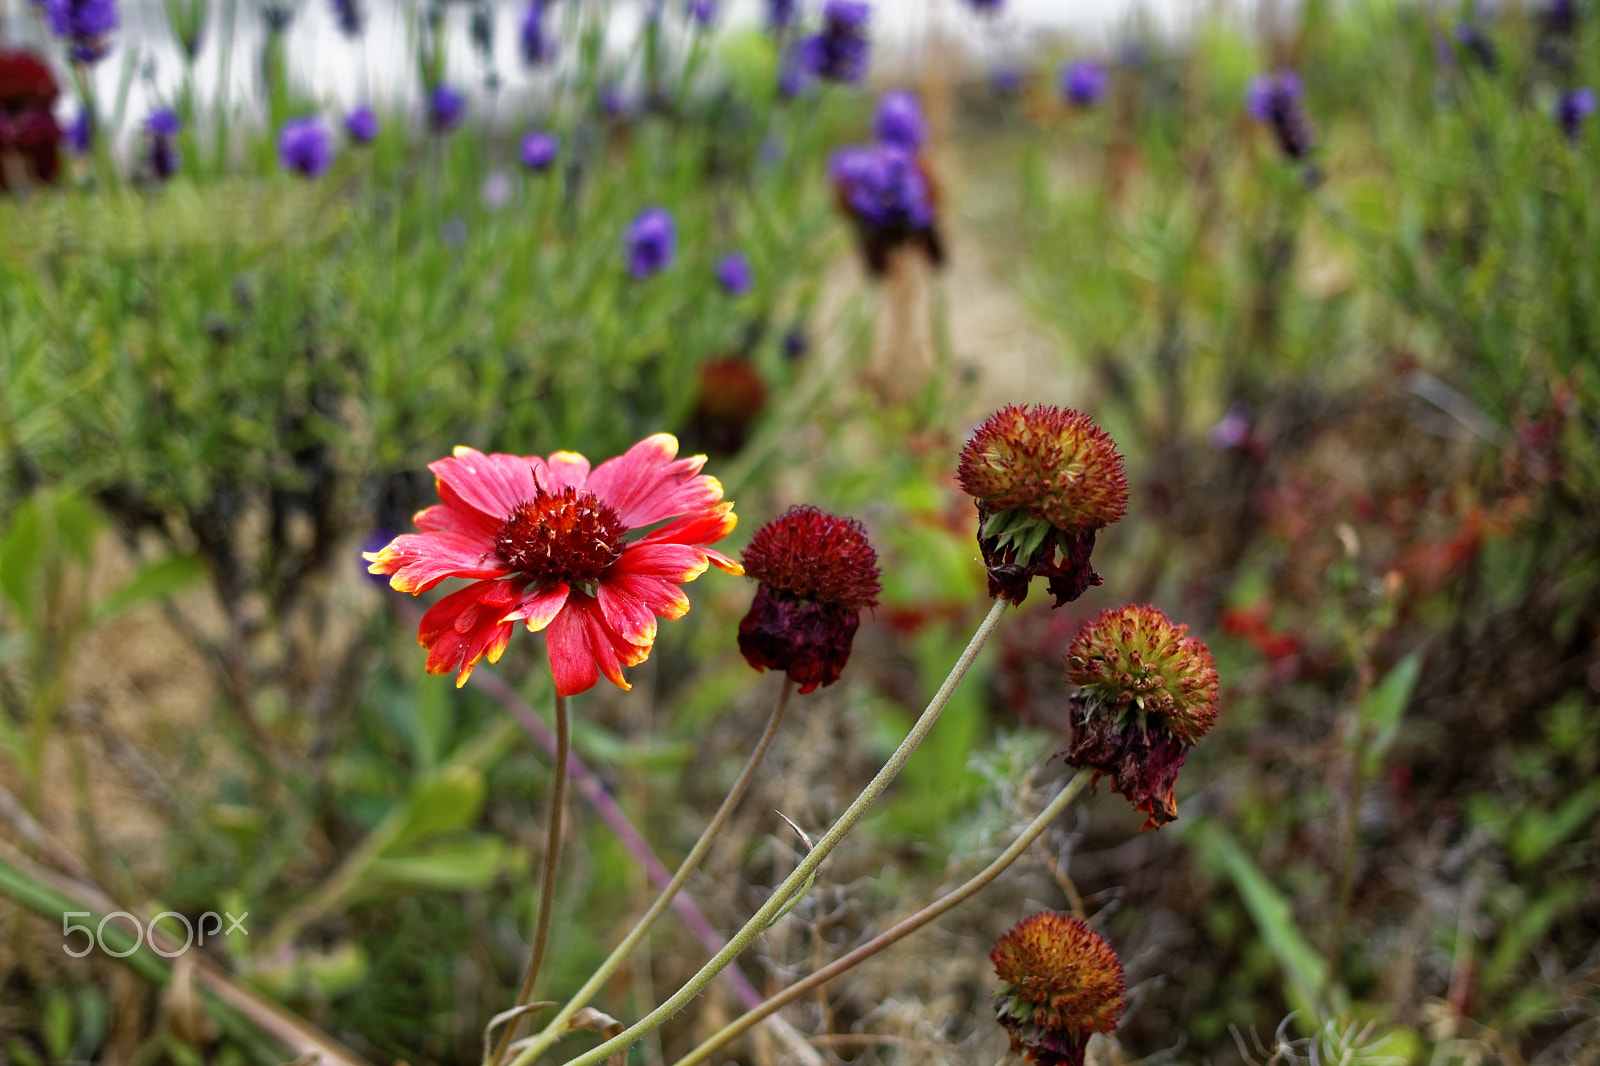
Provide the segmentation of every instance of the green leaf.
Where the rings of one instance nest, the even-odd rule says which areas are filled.
[[[1600,782],[1591,782],[1588,786],[1570,796],[1553,812],[1532,811],[1520,817],[1509,839],[1511,856],[1518,867],[1529,868],[1574,833],[1588,826],[1600,809]]]
[[[1295,923],[1289,902],[1221,826],[1206,819],[1190,824],[1186,835],[1209,863],[1222,869],[1239,893],[1261,937],[1288,979],[1288,998],[1293,1009],[1307,1012],[1307,1017],[1321,1017],[1331,1006],[1335,1011],[1344,1009],[1344,993],[1331,979],[1331,967]]]
[[[1379,769],[1384,755],[1397,735],[1403,713],[1410,700],[1420,673],[1420,658],[1418,652],[1412,652],[1405,657],[1376,685],[1367,693],[1359,708],[1359,715],[1369,738],[1363,757],[1365,773],[1370,776]]]
[[[44,527],[37,499],[28,499],[17,507],[11,524],[0,544],[0,590],[22,616],[29,616],[37,572],[43,561],[45,545]]]
[[[163,598],[179,591],[203,577],[205,572],[204,564],[198,556],[171,556],[149,562],[120,586],[96,602],[91,610],[91,620],[96,623],[105,622],[141,604]]]
[[[440,845],[422,852],[376,860],[367,869],[364,880],[442,891],[482,889],[492,882],[504,865],[505,845],[498,838],[476,835],[460,840]]]
[[[483,776],[478,770],[464,766],[448,766],[417,784],[407,801],[405,823],[388,850],[444,833],[465,828],[477,819],[484,803],[485,787]]]
[[[1586,893],[1586,886],[1579,882],[1569,882],[1553,887],[1549,892],[1528,904],[1517,908],[1514,916],[1502,930],[1490,959],[1484,966],[1479,981],[1484,993],[1492,993],[1502,987],[1507,980],[1514,975],[1519,965],[1530,958],[1533,949],[1553,923],[1580,904]]]
[[[103,525],[101,515],[93,505],[76,496],[60,494],[55,496],[53,504],[53,522],[56,534],[61,544],[85,566],[91,561],[94,543]]]

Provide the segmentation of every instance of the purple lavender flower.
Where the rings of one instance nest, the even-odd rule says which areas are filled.
[[[498,211],[511,202],[515,192],[515,187],[510,175],[503,170],[496,170],[487,175],[480,188],[480,198],[486,208],[492,211]]]
[[[796,15],[796,0],[766,0],[767,27],[772,32],[777,33],[787,29],[794,20]]]
[[[640,212],[629,225],[625,235],[625,247],[628,260],[628,272],[634,279],[643,279],[661,271],[671,264],[675,254],[676,242],[676,228],[672,213],[660,207],[651,207]]]
[[[1498,69],[1498,53],[1491,39],[1475,24],[1466,20],[1456,22],[1453,33],[1459,47],[1465,52],[1485,70],[1492,72]]]
[[[880,143],[899,147],[911,152],[917,151],[927,139],[927,126],[921,107],[915,94],[905,90],[894,90],[884,94],[880,101],[875,119],[875,133]]]
[[[686,11],[689,19],[701,27],[710,27],[716,23],[719,12],[719,5],[718,0],[688,0]]]
[[[1579,87],[1564,93],[1558,98],[1554,111],[1554,117],[1570,142],[1576,143],[1581,136],[1583,124],[1597,110],[1597,96],[1595,91],[1588,87]]]
[[[1543,13],[1542,21],[1547,32],[1556,36],[1569,36],[1575,31],[1577,24],[1577,9],[1574,0],[1551,0]]]
[[[78,114],[68,125],[65,131],[67,144],[73,153],[80,156],[87,155],[93,142],[94,124],[92,116],[87,107],[80,107]]]
[[[1004,0],[966,0],[968,6],[977,13],[985,15],[997,14],[1004,5]]]
[[[531,131],[523,138],[520,148],[520,159],[526,169],[536,172],[543,172],[553,163],[561,142],[555,134],[541,131]]]
[[[429,94],[427,109],[427,116],[430,127],[437,133],[447,133],[456,127],[463,118],[466,108],[466,98],[463,93],[445,84],[438,84]]]
[[[869,55],[869,41],[866,33],[871,11],[865,0],[827,0],[823,10],[823,24],[820,32],[802,42],[800,55],[805,68],[813,75],[828,80],[852,83],[859,82],[865,74]]]
[[[998,96],[1015,96],[1022,92],[1026,84],[1026,74],[1020,67],[1010,64],[1002,64],[991,69],[988,76],[988,83],[991,91]]]
[[[891,143],[842,148],[829,160],[829,175],[839,201],[854,222],[860,246],[870,272],[879,278],[888,272],[891,251],[910,242],[920,244],[936,266],[943,261],[943,243],[937,230],[932,187],[915,154]]]
[[[804,91],[808,83],[809,75],[802,55],[803,45],[801,49],[791,51],[780,64],[777,88],[778,99],[786,101],[798,98]]]
[[[332,163],[333,149],[331,136],[321,120],[314,115],[286,121],[279,134],[278,147],[280,163],[286,169],[310,178],[320,177]]]
[[[748,292],[753,286],[753,273],[748,257],[741,252],[733,252],[722,257],[716,265],[715,276],[723,289],[729,296],[740,296]]]
[[[348,38],[354,38],[360,35],[364,27],[366,13],[361,0],[332,0],[334,17],[340,31]]]
[[[809,348],[809,339],[802,324],[794,324],[785,334],[782,340],[781,350],[786,359],[792,362],[801,359],[807,352]]]
[[[1102,98],[1109,84],[1109,73],[1104,64],[1093,60],[1080,60],[1063,66],[1059,75],[1059,88],[1063,97],[1075,106],[1083,108],[1091,107]]]
[[[543,21],[547,5],[546,0],[529,0],[520,31],[520,48],[524,63],[529,66],[539,66],[555,58],[558,51],[557,42],[545,34]]]
[[[601,111],[607,118],[614,119],[621,118],[626,112],[626,99],[621,88],[615,84],[608,84],[600,88],[598,95],[598,101]]]
[[[1294,160],[1304,159],[1311,153],[1315,142],[1314,132],[1304,111],[1301,82],[1291,70],[1281,70],[1274,73],[1259,75],[1252,80],[1247,90],[1246,104],[1249,114],[1272,129],[1285,156]]]
[[[146,119],[147,146],[148,150],[147,161],[150,172],[160,181],[166,181],[175,176],[181,166],[181,154],[175,142],[181,126],[178,116],[170,109],[163,108],[155,111]]]
[[[358,145],[370,144],[377,137],[380,127],[379,120],[371,107],[363,104],[348,113],[345,119],[345,131],[352,141]]]
[[[68,43],[69,53],[75,62],[96,63],[110,51],[108,36],[120,24],[115,0],[44,0],[44,10],[53,33]]]
[[[853,217],[869,228],[877,230],[918,231],[932,226],[934,215],[929,186],[912,153],[893,145],[841,148],[829,161],[829,175]]]

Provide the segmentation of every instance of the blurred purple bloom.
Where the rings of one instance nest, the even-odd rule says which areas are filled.
[[[1059,88],[1063,97],[1076,107],[1091,107],[1104,96],[1109,83],[1109,72],[1104,64],[1093,60],[1080,60],[1063,66],[1059,75]]]
[[[787,28],[793,21],[796,15],[796,0],[766,0],[767,26],[772,32],[778,32]]]
[[[556,134],[540,131],[531,131],[523,138],[520,148],[520,158],[524,167],[531,171],[542,172],[552,164],[559,149],[560,141]]]
[[[850,212],[860,223],[874,230],[921,231],[933,226],[934,214],[929,186],[912,153],[893,145],[850,146],[835,152],[829,163],[829,175]]]
[[[1554,114],[1557,122],[1569,140],[1575,142],[1579,139],[1584,122],[1597,110],[1597,96],[1595,91],[1588,87],[1580,87],[1564,93],[1557,100]]]
[[[615,84],[607,84],[599,89],[598,100],[602,113],[609,118],[620,118],[626,111],[626,100],[620,87]]]
[[[169,138],[174,137],[178,134],[181,128],[181,122],[175,111],[168,108],[162,108],[151,113],[146,122],[146,130],[152,136]]]
[[[752,269],[747,256],[739,252],[734,252],[726,255],[720,259],[715,268],[715,276],[725,292],[731,296],[739,296],[745,294],[752,288],[754,279]]]
[[[1454,36],[1457,44],[1484,69],[1492,72],[1498,69],[1498,53],[1491,39],[1475,24],[1465,19],[1455,23]]]
[[[514,193],[514,186],[510,175],[502,170],[495,170],[486,177],[480,189],[480,197],[485,206],[492,211],[498,211],[510,202]]]
[[[332,162],[333,146],[330,134],[320,119],[312,116],[286,121],[278,137],[278,150],[281,165],[286,169],[311,178],[317,177],[326,172]]]
[[[353,142],[359,145],[369,144],[377,137],[380,127],[376,114],[370,106],[361,105],[349,112],[345,119],[345,131]]]
[[[1291,159],[1300,160],[1308,156],[1314,147],[1314,133],[1303,107],[1301,82],[1293,71],[1281,70],[1274,73],[1259,75],[1252,80],[1247,90],[1246,106],[1250,115],[1271,128],[1284,154]]]
[[[915,94],[905,90],[891,90],[881,98],[876,115],[875,132],[878,140],[882,143],[896,146],[915,153],[927,139],[927,126],[921,107]]]
[[[365,25],[365,11],[362,5],[362,0],[332,0],[333,11],[338,28],[346,37],[353,38],[360,35]]]
[[[547,5],[546,0],[529,0],[520,31],[520,47],[524,63],[530,66],[537,66],[554,59],[558,51],[556,42],[545,34],[543,20]]]
[[[66,141],[70,149],[76,154],[82,156],[88,153],[93,142],[94,126],[91,114],[86,107],[81,107],[77,115],[66,127]]]
[[[1551,0],[1543,15],[1544,26],[1549,33],[1558,36],[1566,36],[1573,33],[1577,24],[1577,9],[1574,0]]]
[[[795,361],[803,357],[809,349],[809,339],[802,325],[796,324],[787,331],[782,340],[782,351],[787,360]]]
[[[1013,96],[1018,94],[1025,88],[1026,73],[1016,65],[1004,64],[995,67],[989,72],[988,79],[989,87],[993,93],[1003,96]]]
[[[445,84],[439,84],[431,91],[428,99],[427,114],[429,125],[435,132],[444,133],[454,129],[463,118],[466,108],[466,98],[463,93]]]
[[[803,51],[803,45],[800,50],[793,52],[783,60],[780,66],[777,87],[778,97],[783,100],[793,100],[800,96],[805,89],[809,75],[804,63],[804,58],[798,53]]]
[[[686,12],[690,20],[702,27],[709,27],[716,22],[719,11],[719,5],[718,0],[688,0]]]
[[[869,43],[866,32],[871,10],[866,0],[827,0],[823,10],[823,24],[820,32],[802,42],[800,54],[802,63],[810,73],[822,79],[852,83],[860,81],[865,74],[869,55]]]
[[[162,108],[152,113],[146,120],[146,130],[148,137],[148,150],[147,161],[150,171],[158,180],[165,181],[175,176],[181,166],[181,155],[175,143],[175,139],[181,127],[180,121],[174,110]]]
[[[966,0],[967,4],[976,12],[982,14],[994,14],[999,12],[1004,5],[1004,0]]]
[[[674,259],[676,244],[676,227],[671,213],[663,208],[651,207],[640,212],[629,225],[625,235],[625,247],[628,260],[628,273],[635,279],[646,278],[666,268]]]
[[[108,53],[110,46],[108,36],[120,24],[115,0],[44,0],[43,7],[52,32],[68,43],[71,58],[76,62],[91,63],[100,60]]]
[[[1214,450],[1225,450],[1236,447],[1247,439],[1251,431],[1250,408],[1242,403],[1234,403],[1218,423],[1211,427],[1207,434],[1207,442]]]

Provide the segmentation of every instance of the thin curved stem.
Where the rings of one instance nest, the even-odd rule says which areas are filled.
[[[991,882],[1013,863],[1074,800],[1091,778],[1092,770],[1081,769],[999,857],[982,871],[956,889],[901,921],[876,937],[771,997],[759,1007],[746,1013],[724,1027],[672,1066],[689,1066],[702,1062],[715,1050],[788,1004],[843,974],[966,900]]]
[[[524,1051],[524,1055],[536,1056],[560,1039],[567,1020],[590,1001],[608,979],[623,963],[669,905],[709,850],[712,842],[748,789],[756,770],[777,732],[794,690],[794,683],[786,677],[764,730],[735,784],[671,879],[639,921],[588,980],[550,1020]]]
[[[567,773],[567,757],[570,744],[567,697],[557,691],[555,702],[556,747],[545,853],[543,863],[539,909],[531,954],[513,1008],[531,1002],[534,988],[548,945],[550,923],[561,842]],[[495,1065],[502,1060],[519,1026],[520,1019],[507,1023],[488,1062]]]
[[[694,998],[729,963],[756,940],[806,889],[818,867],[890,784],[934,725],[977,655],[997,627],[1008,604],[1003,600],[997,600],[920,718],[885,765],[797,867],[719,953],[701,968],[685,985],[644,1018],[614,1038],[567,1062],[564,1066],[594,1066],[656,1028]],[[513,1066],[526,1066],[533,1058],[526,1050],[513,1061]]]

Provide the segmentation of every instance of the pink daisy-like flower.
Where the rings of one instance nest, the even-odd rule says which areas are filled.
[[[391,575],[392,588],[417,595],[454,576],[475,582],[443,598],[424,615],[418,641],[428,649],[427,671],[438,675],[456,671],[459,688],[484,656],[497,663],[518,620],[531,631],[544,631],[556,688],[563,697],[588,690],[602,674],[626,691],[622,668],[645,661],[657,633],[656,617],[678,619],[688,611],[690,602],[678,586],[701,575],[711,563],[735,576],[744,573],[739,563],[708,547],[734,529],[737,520],[718,480],[700,473],[705,456],[677,459],[678,440],[659,433],[592,469],[584,456],[563,450],[544,459],[456,448],[453,456],[430,464],[442,502],[418,513],[414,520],[421,533],[402,535],[378,552],[364,554],[372,573]],[[666,522],[635,540],[629,533]]]

